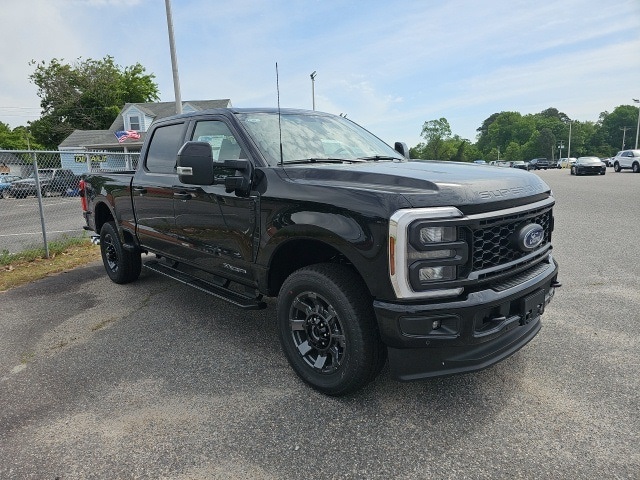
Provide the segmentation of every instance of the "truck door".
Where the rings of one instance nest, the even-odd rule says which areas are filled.
[[[136,221],[136,230],[141,243],[154,251],[171,255],[175,254],[177,238],[175,232],[174,192],[173,187],[177,179],[176,170],[177,152],[184,141],[185,129],[185,122],[160,126],[152,131],[146,152],[143,152],[143,162],[134,176],[132,184],[132,197]]]
[[[208,271],[240,280],[249,280],[253,278],[251,270],[253,261],[254,232],[256,227],[256,197],[238,197],[234,192],[226,193],[224,183],[224,176],[216,177],[217,185],[203,186],[180,184],[175,185],[175,214],[176,232],[179,241],[180,257]],[[207,142],[211,145],[214,161],[247,158],[239,138],[223,120],[210,118],[196,122],[190,140]],[[229,171],[228,175],[233,175],[235,171]]]

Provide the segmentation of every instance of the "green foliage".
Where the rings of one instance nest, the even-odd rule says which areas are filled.
[[[11,130],[7,124],[0,122],[0,150],[25,150],[42,149],[43,147],[34,140],[28,128],[23,126],[19,126]]]
[[[38,88],[37,94],[41,99],[42,117],[31,124],[31,131],[36,140],[47,148],[54,149],[75,129],[88,130],[98,130],[107,129],[116,118],[124,104],[159,100],[158,87],[154,81],[155,75],[145,73],[145,68],[139,64],[123,68],[115,63],[113,57],[107,56],[101,60],[79,60],[73,65],[66,64],[61,60],[55,58],[49,62],[30,63],[35,66],[35,71],[29,78]]]
[[[632,148],[634,148],[638,118],[638,107],[627,105],[617,106],[613,113],[603,112],[600,116],[601,130],[603,143],[613,146],[615,151]]]
[[[495,160],[499,151],[501,160],[527,160],[538,157],[556,158],[569,155],[573,157],[591,155],[609,157],[621,150],[623,134],[625,134],[625,148],[632,148],[635,144],[635,130],[638,120],[638,107],[624,105],[616,108],[613,113],[602,112],[597,123],[573,121],[565,114],[554,108],[549,108],[537,114],[522,115],[517,112],[503,112],[495,113],[488,117],[477,130],[478,138],[475,146],[481,152],[477,157],[489,160]],[[561,153],[557,148],[560,142],[564,145]],[[571,149],[569,153],[569,140],[571,128]]]

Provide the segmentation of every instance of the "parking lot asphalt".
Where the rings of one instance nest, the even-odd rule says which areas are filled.
[[[529,345],[508,359],[483,372],[411,383],[393,382],[386,368],[377,380],[355,396],[334,399],[311,390],[298,380],[279,350],[273,302],[264,311],[246,312],[145,270],[138,281],[125,287],[111,283],[98,263],[0,293],[0,479],[113,479],[117,478],[218,479],[465,478],[584,479],[637,479],[640,471],[640,351],[637,330],[640,319],[640,262],[638,258],[640,175],[609,170],[605,176],[572,177],[566,169],[534,172],[549,183],[556,195],[554,250],[563,284],[544,314],[542,331]]]

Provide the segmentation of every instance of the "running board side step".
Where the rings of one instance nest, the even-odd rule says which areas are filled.
[[[143,263],[144,267],[155,272],[173,279],[179,282],[228,302],[243,309],[252,310],[264,309],[268,305],[262,300],[262,296],[254,297],[237,292],[228,288],[229,281],[224,280],[223,285],[218,285],[208,281],[201,279],[155,260],[151,260]]]

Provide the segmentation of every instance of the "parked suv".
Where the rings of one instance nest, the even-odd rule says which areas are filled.
[[[64,194],[71,188],[77,188],[79,179],[70,169],[57,169],[38,169],[38,181],[42,197],[50,196],[55,193]],[[14,181],[6,193],[11,196],[17,198],[25,198],[29,195],[33,195],[37,196],[37,190],[35,174],[34,172],[30,176],[22,180]]]
[[[545,169],[545,170],[552,167],[553,166],[550,161],[546,158],[535,158],[529,161],[529,168],[534,170]]]
[[[619,152],[612,160],[615,172],[619,172],[623,169],[631,169],[635,173],[640,173],[640,150],[634,150],[626,150]]]

